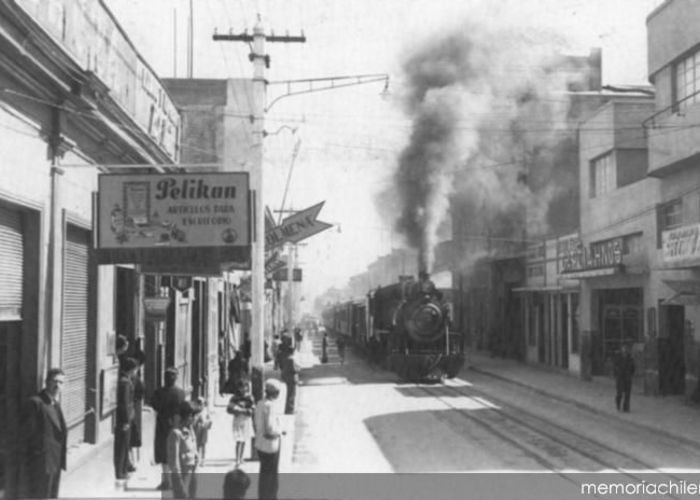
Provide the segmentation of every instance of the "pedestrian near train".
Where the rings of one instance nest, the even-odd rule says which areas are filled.
[[[616,380],[616,391],[615,402],[618,411],[630,412],[630,401],[633,375],[635,371],[635,364],[631,354],[629,345],[623,344],[620,352],[617,353],[614,365],[614,373]]]
[[[153,395],[151,403],[152,407],[156,413],[156,423],[154,445],[154,458],[156,463],[162,465],[163,475],[163,481],[157,488],[161,490],[170,489],[168,464],[167,457],[167,439],[169,434],[173,427],[173,417],[178,415],[182,404],[185,400],[185,393],[176,383],[178,372],[176,368],[172,367],[166,370],[165,375],[165,383],[163,387],[156,389]]]
[[[25,469],[27,477],[27,485],[26,498],[58,498],[61,471],[66,469],[67,441],[68,432],[59,401],[60,394],[65,382],[65,375],[61,368],[53,368],[48,370],[45,379],[45,386],[43,390],[29,399],[25,412]]]
[[[134,416],[134,389],[132,379],[138,366],[136,361],[132,358],[125,358],[120,365],[117,387],[117,405],[115,417],[113,456],[115,475],[118,488],[123,489],[129,473],[129,456],[131,440],[131,432]]]
[[[257,405],[255,409],[255,445],[258,452],[260,463],[258,491],[258,498],[263,499],[276,500],[278,491],[278,473],[282,431],[280,423],[280,418],[275,401],[279,396],[282,384],[276,379],[268,379],[264,385],[265,396]]]
[[[196,477],[196,469],[199,463],[196,438],[194,430],[192,429],[194,409],[191,403],[187,401],[182,401],[178,410],[171,420],[173,425],[167,437],[167,461],[170,472],[174,498],[195,498],[197,486]]]
[[[236,392],[229,401],[227,408],[227,413],[233,415],[233,435],[235,443],[235,463],[236,467],[242,465],[246,443],[250,441],[253,436],[253,426],[254,402],[250,392],[250,387],[248,381],[240,380]]]

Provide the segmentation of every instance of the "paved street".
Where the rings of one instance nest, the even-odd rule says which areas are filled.
[[[697,419],[698,408],[686,405],[682,398],[662,398],[633,394],[631,414],[616,413],[612,404],[613,388],[608,379],[596,379],[592,382],[510,361],[473,354],[458,378],[436,385],[400,383],[393,374],[369,367],[365,360],[348,348],[346,364],[340,365],[332,340],[328,364],[319,364],[321,339],[306,339],[299,357],[303,368],[297,415],[285,417],[286,432],[280,468],[282,473],[391,473],[525,471],[662,471],[672,477],[675,472],[700,472],[700,434],[686,419]],[[160,498],[154,487],[159,481],[159,469],[151,464],[151,449],[144,448],[139,471],[133,475],[125,492],[114,490],[110,448],[65,478],[61,495],[67,497]],[[233,467],[233,443],[230,430],[230,416],[226,414],[223,397],[213,408],[214,425],[202,472],[223,473]],[[206,496],[217,495],[221,478],[205,480]],[[252,474],[257,472],[258,462],[249,459],[241,468]]]

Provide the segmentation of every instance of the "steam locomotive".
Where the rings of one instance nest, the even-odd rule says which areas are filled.
[[[370,356],[406,380],[436,380],[455,377],[464,364],[464,340],[461,334],[450,331],[450,316],[451,290],[438,290],[424,272],[417,281],[411,277],[394,284],[372,290],[364,300],[351,301],[336,305],[326,312],[326,324],[338,334],[348,337],[350,341],[366,350]]]

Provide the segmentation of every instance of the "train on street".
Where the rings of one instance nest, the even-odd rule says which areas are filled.
[[[417,280],[413,277],[403,278],[397,283],[370,290],[366,297],[335,304],[325,309],[323,318],[326,327],[337,335],[343,336],[346,342],[357,346],[366,352],[370,359],[379,362],[405,380],[436,380],[455,377],[463,366],[465,359],[465,342],[462,334],[451,330],[452,290],[436,288],[426,273],[422,273]]]

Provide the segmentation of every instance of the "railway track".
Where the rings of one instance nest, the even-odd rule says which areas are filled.
[[[457,387],[445,385],[416,385],[421,391],[437,400],[460,417],[476,424],[498,438],[510,444],[546,469],[577,485],[581,484],[581,477],[575,477],[578,472],[617,472],[631,481],[641,482],[645,473],[654,472],[659,480],[681,480],[672,474],[658,473],[652,464],[617,449],[610,445],[516,406],[473,387]],[[450,425],[455,425],[448,416],[437,412],[436,417]]]

